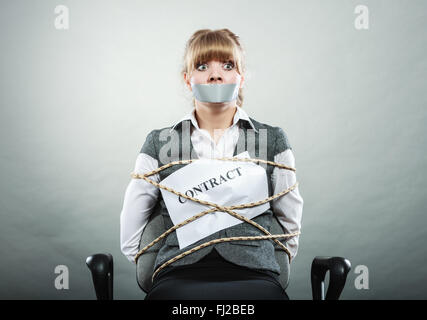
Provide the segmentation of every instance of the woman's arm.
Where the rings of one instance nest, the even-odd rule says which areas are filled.
[[[285,233],[291,233],[300,231],[302,218],[303,204],[303,198],[301,197],[298,187],[288,193],[274,200],[273,199],[272,208],[274,213],[277,217],[283,228]],[[280,193],[295,184],[296,180],[296,175],[294,171],[279,168],[275,167],[271,176],[274,194]],[[286,150],[276,155],[273,161],[282,164],[295,168],[295,159],[291,148]],[[286,242],[286,246],[289,250],[293,259],[297,254],[299,242],[299,235],[288,239],[279,239],[279,241]]]
[[[122,209],[120,217],[120,234],[121,250],[128,260],[135,263],[134,258],[138,251],[141,235],[148,221],[149,217],[157,202],[160,190],[155,186],[142,179],[132,179],[129,184],[126,190]],[[137,158],[133,173],[144,174],[158,168],[158,161],[149,155],[141,152]],[[159,184],[160,180],[159,173],[148,177]]]

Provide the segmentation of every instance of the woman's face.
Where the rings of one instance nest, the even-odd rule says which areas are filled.
[[[191,83],[196,84],[223,84],[240,83],[239,88],[242,88],[244,79],[244,77],[237,72],[237,68],[232,61],[223,61],[211,60],[211,61],[198,64],[191,75],[191,77],[188,76],[188,74],[184,74],[184,80],[191,91]]]

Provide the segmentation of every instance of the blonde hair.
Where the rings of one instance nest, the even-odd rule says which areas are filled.
[[[239,41],[239,37],[228,29],[211,30],[209,29],[202,29],[195,32],[187,42],[183,59],[183,64],[181,72],[181,80],[186,72],[188,77],[190,76],[199,63],[213,60],[226,61],[231,60],[237,68],[237,72],[242,75],[246,72],[245,63],[244,51]],[[243,102],[243,95],[242,88],[240,88],[236,104],[242,107]],[[192,102],[195,107],[195,100],[193,97]]]

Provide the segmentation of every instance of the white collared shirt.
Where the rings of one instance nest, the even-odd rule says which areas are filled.
[[[191,141],[199,158],[212,158],[232,156],[239,137],[239,121],[240,119],[248,121],[255,132],[259,132],[255,127],[245,111],[240,107],[238,105],[234,116],[232,125],[223,132],[220,138],[215,145],[215,141],[207,130],[199,128],[199,126],[195,116],[195,108],[177,122],[171,129],[171,131],[181,122],[185,120],[191,120],[192,125],[191,130]],[[217,135],[215,131],[213,135]]]
[[[134,258],[138,251],[141,235],[157,202],[160,191],[157,187],[141,179],[132,179],[126,190],[120,218],[120,231],[121,251],[130,261],[136,263]],[[200,128],[194,114],[194,108],[174,125],[171,129],[172,132],[176,125],[185,120],[191,120],[192,125],[191,136],[191,141],[199,158],[233,157],[234,150],[239,136],[239,120],[247,120],[253,129],[257,131],[247,114],[241,107],[237,106],[232,125],[224,131],[216,144],[207,130]],[[272,201],[272,209],[284,229],[284,233],[292,233],[301,230],[303,200],[297,188],[285,195]],[[296,175],[294,171],[280,169],[275,166],[271,177],[274,195],[292,186],[296,181]],[[147,154],[141,153],[137,156],[134,172],[141,174],[149,172],[158,168],[158,161]],[[288,149],[275,156],[273,161],[295,168],[295,160],[292,149]],[[297,254],[299,242],[299,236],[295,236],[286,241],[282,241],[290,251],[293,259]],[[160,184],[159,173],[149,177]]]

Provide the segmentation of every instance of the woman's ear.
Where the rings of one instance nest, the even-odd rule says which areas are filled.
[[[244,81],[245,79],[243,75],[241,77],[239,89],[243,87]]]
[[[190,91],[192,91],[190,80],[187,73],[185,71],[184,73],[184,80],[186,84]]]

